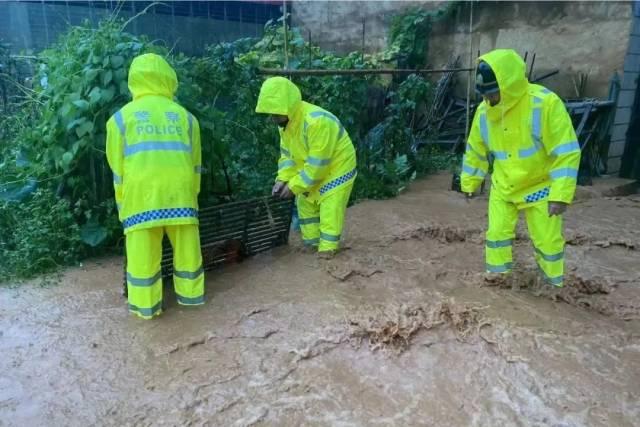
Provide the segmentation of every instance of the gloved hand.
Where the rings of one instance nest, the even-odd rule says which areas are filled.
[[[549,217],[557,215],[562,215],[566,210],[568,205],[566,203],[560,202],[549,202],[548,205],[548,211]]]
[[[272,196],[278,196],[282,190],[286,185],[286,183],[281,181],[276,181],[276,182],[272,189]]]
[[[292,198],[295,196],[294,194],[289,188],[287,184],[286,183],[280,192],[279,195],[281,199],[287,199]]]

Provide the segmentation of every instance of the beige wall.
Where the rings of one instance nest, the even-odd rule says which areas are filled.
[[[356,50],[360,51],[362,46],[362,22],[364,17],[366,23],[365,28],[365,52],[372,53],[384,49],[387,43],[387,30],[393,16],[412,6],[428,7],[433,8],[438,4],[418,1],[298,1],[294,0],[292,4],[292,25],[302,28],[304,37],[308,37],[308,31],[311,31],[311,39],[322,47],[335,52],[346,53]]]
[[[496,48],[514,48],[523,55],[525,51],[536,52],[534,76],[560,68],[561,74],[545,81],[545,85],[567,97],[575,96],[572,80],[580,72],[589,74],[586,96],[606,97],[609,85],[609,80],[614,71],[622,71],[629,38],[632,14],[632,2],[474,2],[473,48],[474,55]],[[293,24],[302,28],[305,35],[310,31],[313,41],[326,49],[342,52],[362,49],[362,19],[366,21],[365,50],[370,53],[383,49],[387,42],[386,33],[392,16],[411,6],[417,5],[434,9],[444,2],[403,2],[381,1],[355,2],[293,1]],[[469,4],[467,3],[449,20],[434,26],[430,42],[429,66],[442,66],[450,55],[461,55],[467,64],[469,59]]]

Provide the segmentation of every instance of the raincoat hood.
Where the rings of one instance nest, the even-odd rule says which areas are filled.
[[[496,49],[478,58],[478,62],[483,61],[487,63],[495,73],[499,88],[501,98],[499,103],[493,107],[485,102],[490,118],[496,113],[492,114],[492,110],[506,112],[516,105],[527,92],[529,83],[525,74],[525,64],[522,58],[512,49]]]
[[[285,115],[292,119],[295,113],[301,105],[302,101],[301,93],[299,89],[294,83],[283,77],[273,77],[268,79],[262,84],[255,111],[259,113]]]
[[[162,96],[173,100],[173,98],[178,86],[178,82],[176,74],[174,70],[163,57],[155,54],[145,54],[136,57],[133,61],[129,71],[128,86],[134,100],[138,99],[144,96],[151,95]]]

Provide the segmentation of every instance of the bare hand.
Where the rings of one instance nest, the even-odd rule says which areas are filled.
[[[280,191],[279,195],[281,199],[289,199],[294,197],[294,193],[289,189],[288,185],[285,184],[281,191]]]
[[[567,208],[567,204],[562,202],[549,202],[548,205],[548,211],[549,217],[558,215],[557,216],[561,215],[565,212]]]
[[[464,193],[466,202],[469,203],[473,199],[474,195],[474,193]]]
[[[277,181],[273,187],[272,192],[272,196],[278,196],[282,190],[286,185],[286,183],[281,181]]]

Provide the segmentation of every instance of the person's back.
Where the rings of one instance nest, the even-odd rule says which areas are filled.
[[[201,152],[198,122],[190,113],[172,100],[178,84],[175,72],[163,58],[152,53],[135,58],[129,71],[129,87],[134,99],[113,115],[107,124],[107,157],[113,172],[116,202],[127,240],[127,278],[130,310],[143,317],[151,317],[161,312],[162,290],[160,265],[162,236],[167,232],[176,253],[174,279],[179,302],[186,305],[202,304],[204,289],[198,231],[198,196],[200,185]]]
[[[115,180],[126,175],[121,191],[116,191],[116,199],[119,204],[119,215],[126,233],[134,230],[169,224],[197,224],[197,195],[199,191],[199,176],[200,156],[199,137],[194,141],[194,135],[198,133],[197,122],[190,113],[171,99],[178,85],[175,73],[155,58],[144,55],[132,63],[129,83],[134,98],[111,118],[108,125],[113,130],[115,125],[120,136],[117,142],[108,144],[108,156],[116,175]]]

